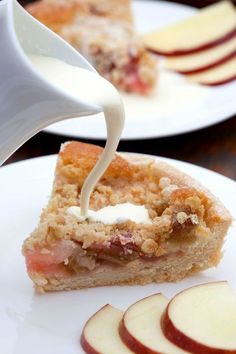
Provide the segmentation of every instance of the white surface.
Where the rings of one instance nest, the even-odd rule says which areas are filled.
[[[51,156],[26,161],[0,168],[0,211],[1,232],[0,245],[0,287],[0,342],[1,354],[77,354],[82,352],[79,346],[79,339],[83,325],[88,318],[98,309],[105,304],[108,303],[122,309],[141,298],[154,293],[161,292],[169,298],[181,290],[192,285],[215,280],[228,280],[236,291],[236,280],[235,276],[236,262],[235,251],[236,247],[235,226],[231,228],[224,246],[225,252],[223,259],[218,267],[204,272],[175,284],[153,284],[145,286],[121,287],[108,287],[41,295],[35,294],[31,282],[26,273],[24,259],[21,253],[22,242],[26,238],[36,225],[42,208],[46,203],[50,193],[55,161],[55,157]],[[173,164],[201,181],[217,195],[231,211],[232,215],[236,218],[236,207],[235,203],[236,183],[225,177],[193,165],[171,160]]]
[[[160,75],[156,89],[153,95],[149,98],[143,97],[139,95],[132,95],[122,94],[125,105],[127,117],[122,139],[143,139],[147,138],[168,136],[190,131],[205,127],[216,123],[228,118],[236,113],[236,81],[217,87],[206,87],[195,84],[187,83],[184,77],[171,73],[166,74],[162,69]],[[136,1],[134,3],[134,11],[138,30],[142,33],[156,29],[173,22],[187,17],[195,12],[193,8],[182,5],[159,1]],[[55,124],[47,128],[45,131],[66,136],[99,139],[106,139],[105,123],[102,114],[94,116],[64,121]]]

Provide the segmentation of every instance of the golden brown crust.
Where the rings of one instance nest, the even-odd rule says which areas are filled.
[[[71,165],[75,168],[82,167],[85,175],[88,175],[96,163],[103,152],[103,148],[93,145],[74,141],[63,145],[59,154],[59,159],[61,159],[64,166]],[[105,173],[103,177],[110,177],[114,178],[118,177],[131,177],[133,172],[132,166],[124,158],[119,155],[116,155]]]

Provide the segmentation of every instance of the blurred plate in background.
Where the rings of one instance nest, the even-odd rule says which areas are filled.
[[[190,83],[183,77],[177,74],[172,73],[168,73],[161,69],[159,75],[156,90],[150,97],[122,93],[126,111],[126,123],[122,138],[127,140],[151,138],[169,136],[188,132],[212,125],[222,121],[232,116],[236,113],[236,102],[235,98],[236,90],[236,81],[217,87],[208,87]],[[144,33],[169,24],[177,20],[183,19],[196,12],[196,10],[187,6],[161,1],[143,1],[134,1],[133,5],[137,28],[140,33]],[[77,138],[106,139],[106,132],[103,114],[93,116],[68,120],[51,125],[45,131],[56,134]]]

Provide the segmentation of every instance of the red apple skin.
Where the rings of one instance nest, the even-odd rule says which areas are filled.
[[[147,47],[147,49],[151,52],[155,54],[171,57],[172,56],[182,56],[190,54],[196,53],[210,49],[223,43],[228,40],[232,39],[236,34],[236,26],[235,28],[226,34],[221,37],[217,39],[207,43],[194,48],[188,49],[178,50],[178,49],[168,52],[158,50]]]
[[[224,80],[223,80],[216,82],[208,83],[200,82],[201,85],[208,86],[217,86],[225,84],[233,81],[236,80],[236,75],[235,75],[231,77]]]
[[[190,352],[194,354],[236,354],[236,350],[227,350],[216,348],[212,348],[204,345],[188,337],[183,333],[176,328],[171,320],[168,315],[168,309],[169,305],[168,305],[162,318],[161,324],[162,330],[167,339],[180,348]]]
[[[187,75],[194,74],[206,71],[215,67],[219,65],[223,64],[236,56],[236,50],[234,50],[234,51],[230,53],[226,56],[210,64],[203,66],[202,67],[191,70],[174,70],[177,72],[181,74]]]
[[[81,346],[85,352],[85,353],[90,354],[103,354],[97,351],[92,347],[91,346],[87,341],[84,335],[84,331],[81,336],[80,341]]]
[[[85,329],[87,325],[92,318],[96,316],[97,312],[98,312],[103,308],[104,308],[109,305],[105,304],[101,309],[96,312],[88,319],[83,328],[83,331],[80,338],[80,342],[81,346],[85,352],[85,353],[90,354],[102,354],[94,349],[86,339],[85,334]]]
[[[122,319],[122,320],[119,327],[119,334],[121,339],[126,346],[132,351],[137,354],[162,354],[162,353],[155,351],[154,351],[149,348],[145,346],[141,343],[136,340],[138,339],[133,338],[133,337],[126,328],[124,323],[124,319]]]

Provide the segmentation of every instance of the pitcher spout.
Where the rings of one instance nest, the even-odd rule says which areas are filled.
[[[91,115],[102,111],[101,107],[95,104],[89,102],[85,102],[58,89],[37,72],[28,58],[28,54],[42,55],[63,60],[69,64],[96,72],[92,67],[82,56],[63,40],[31,16],[18,4],[16,0],[2,0],[0,3],[0,39],[2,51],[1,54],[0,77],[0,165],[19,147],[32,136],[47,126],[55,122],[68,118]]]

